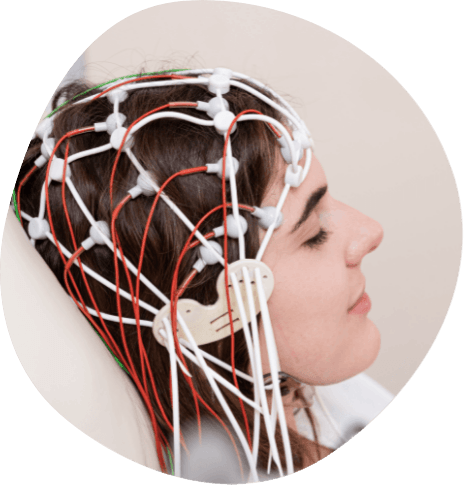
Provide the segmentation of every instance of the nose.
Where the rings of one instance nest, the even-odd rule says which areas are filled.
[[[349,237],[346,252],[346,265],[349,267],[354,267],[360,264],[365,255],[375,250],[380,244],[383,238],[383,228],[377,221],[350,207],[351,211]]]

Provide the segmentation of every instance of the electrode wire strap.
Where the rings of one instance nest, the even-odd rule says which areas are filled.
[[[251,318],[251,323],[254,351],[256,375],[254,377],[258,387],[261,404],[263,411],[263,416],[270,447],[275,457],[278,470],[280,476],[284,476],[280,460],[274,435],[272,429],[269,410],[266,393],[264,386],[261,354],[259,336],[256,307],[255,307],[249,272],[243,269],[242,273],[248,298],[249,313]]]
[[[180,477],[181,475],[181,461],[180,438],[180,425],[179,402],[178,382],[177,373],[177,362],[173,339],[172,330],[169,320],[170,319],[164,318],[163,321],[165,328],[165,333],[167,337],[170,362],[171,376],[172,398],[174,437],[174,466],[175,476]]]
[[[248,325],[248,320],[246,316],[246,312],[244,306],[241,292],[238,280],[236,274],[232,272],[231,279],[237,300],[237,304],[239,309],[239,314],[242,322],[242,326],[249,355],[252,374],[252,381],[254,384],[254,399],[255,407],[253,434],[253,444],[252,451],[255,463],[257,465],[259,443],[260,423],[260,417],[256,409],[260,406],[258,386],[256,382],[257,376],[255,358],[252,339]],[[237,375],[240,376],[240,375],[237,371]]]
[[[259,268],[255,268],[256,283],[260,305],[263,326],[269,357],[269,362],[273,385],[273,396],[276,395],[275,400],[284,447],[287,470],[287,474],[291,474],[294,472],[293,463],[293,459],[285,414],[283,406],[279,383],[278,372],[281,371],[271,322],[262,280],[262,276]]]

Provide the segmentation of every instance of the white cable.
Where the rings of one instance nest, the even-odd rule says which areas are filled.
[[[116,286],[107,280],[83,263],[81,262],[84,272],[95,279],[108,288],[116,292]],[[143,301],[139,300],[139,306],[145,309],[155,315],[160,311],[154,307]],[[68,259],[72,256],[72,253],[66,249],[66,248],[62,243],[58,242],[63,253]],[[130,294],[124,290],[120,288],[119,290],[121,296],[130,301],[132,301],[132,298]],[[46,233],[48,239],[55,245],[55,241],[51,232]],[[77,259],[74,261],[74,265],[79,266]],[[22,212],[23,217],[27,215]],[[30,218],[31,220],[31,216],[26,216]]]
[[[287,118],[297,127],[302,126],[301,122],[296,118],[287,110],[280,105],[258,91],[251,87],[238,81],[231,80],[230,84],[246,91],[265,102],[267,104],[284,115]]]
[[[304,181],[309,171],[311,165],[313,152],[312,148],[311,147],[305,150],[306,154],[306,158],[305,165],[303,171],[301,175],[301,180]]]
[[[267,300],[263,286],[261,272],[259,268],[255,268],[255,278],[261,312],[262,322],[266,341],[266,345],[268,352],[269,362],[273,386],[273,398],[275,395],[275,400],[284,447],[286,462],[287,474],[291,474],[294,472],[293,461],[290,442],[282,400],[279,382],[279,378],[278,374],[280,370],[280,366],[271,322],[267,304]]]
[[[156,81],[137,83],[130,83],[123,86],[120,88],[128,91],[136,89],[167,86],[182,84],[207,84],[207,80],[202,78],[193,78],[191,79],[175,79],[167,81]],[[141,79],[143,81],[143,75]]]
[[[200,353],[202,354],[204,358],[232,373],[232,366],[226,363],[206,352],[200,348],[199,349]],[[236,375],[249,382],[252,383],[254,382],[253,378],[237,369],[236,370]],[[188,349],[192,350],[190,343],[179,337],[179,343]]]
[[[232,210],[238,230],[239,254],[239,259],[242,260],[246,258],[245,249],[245,243],[244,236],[242,228],[240,221],[240,214],[239,209],[236,182],[236,178],[235,171],[233,165],[232,152],[230,138],[227,145],[226,162],[229,166],[229,172],[230,176],[229,179],[231,199],[232,206]]]
[[[314,391],[316,399],[318,402],[325,416],[328,420],[330,424],[340,439],[342,440],[343,444],[347,441],[343,435],[343,434],[330,413],[324,403],[316,387],[314,387]]]
[[[101,315],[103,319],[110,321],[119,323],[120,319],[119,316],[113,315],[108,314],[100,311],[100,315]],[[137,323],[136,319],[125,317],[121,317],[124,324],[136,325]],[[152,327],[154,322],[140,319],[140,325],[147,327]],[[92,315],[98,317],[98,312],[90,307],[86,306],[87,311]]]
[[[43,219],[45,215],[46,205],[46,200],[45,185],[45,181],[44,184],[42,186],[40,197],[40,202],[38,218],[41,219]]]
[[[121,125],[119,117],[117,115],[119,112],[119,106],[120,100],[119,96],[115,96],[113,107],[113,113],[117,114],[116,115],[116,123],[118,127],[119,127],[123,126]]]
[[[29,215],[23,211],[21,211],[21,217],[29,222],[29,221],[33,219],[32,216]]]
[[[238,122],[245,121],[249,121],[254,120],[263,121],[271,124],[277,128],[285,139],[287,143],[291,153],[292,165],[295,171],[299,161],[298,158],[298,154],[295,149],[292,138],[285,127],[279,122],[273,118],[265,115],[251,114],[246,114],[239,118]]]
[[[256,258],[257,261],[261,261],[264,252],[267,246],[275,228],[278,220],[278,216],[281,211],[286,198],[288,194],[290,189],[290,185],[286,184],[281,194],[280,198],[276,207],[276,219],[269,227],[266,232],[265,236],[262,241],[259,248]]]
[[[132,135],[144,126],[153,121],[160,119],[167,118],[171,118],[185,120],[201,126],[214,126],[214,120],[206,120],[182,113],[175,112],[169,111],[161,111],[148,116],[144,118],[134,125],[131,130],[131,135]]]
[[[275,432],[277,417],[277,410],[276,412],[277,407],[276,407],[274,399],[272,400],[271,417],[271,423],[274,434]],[[272,452],[270,449],[269,453],[268,462],[267,474],[270,474],[273,454],[272,456]]]
[[[239,259],[241,260],[245,259],[245,242],[242,227],[240,223],[237,191],[235,171],[233,164],[231,143],[229,138],[227,145],[226,152],[226,163],[229,167],[229,182],[233,214],[238,230],[239,254]],[[223,111],[226,111],[222,96],[220,89],[217,90],[217,95],[221,102]],[[227,133],[224,133],[224,141],[227,137]],[[227,168],[223,175],[224,178],[227,172]],[[227,235],[223,236],[227,238]]]
[[[167,338],[170,362],[172,390],[173,427],[174,443],[174,472],[175,476],[180,477],[181,475],[181,459],[180,436],[180,426],[179,403],[177,368],[176,351],[174,346],[174,342],[171,325],[168,318],[163,318],[163,321]]]
[[[90,149],[79,152],[68,157],[68,164],[73,162],[74,161],[85,157],[104,152],[105,151],[112,149],[112,145],[109,143],[104,145]]]
[[[215,380],[221,384],[247,404],[255,409],[258,413],[262,412],[260,407],[255,405],[257,404],[248,398],[239,391],[236,387],[223,377],[212,369],[210,367],[209,371],[211,375]],[[196,364],[197,366],[201,368],[201,366],[197,359],[187,348],[180,344],[181,352],[190,360]],[[163,337],[165,335],[160,332]]]
[[[310,133],[306,126],[294,109],[283,97],[278,94],[271,88],[262,83],[261,82],[243,74],[237,72],[233,72],[233,76],[241,79],[246,80],[252,83],[271,94],[273,96],[284,106],[284,108],[288,109],[290,112],[296,119],[299,123],[299,126],[302,126],[309,137],[311,137]]]
[[[193,78],[195,79],[178,79],[163,81],[158,81],[138,83],[129,83],[124,85],[120,88],[128,91],[136,89],[155,87],[161,87],[179,84],[204,84],[208,82],[203,79]],[[73,104],[82,104],[91,101],[101,94],[99,92],[93,95],[75,102]],[[105,86],[101,86],[101,90],[106,90]],[[140,76],[140,80],[143,80],[144,76]],[[106,97],[107,95],[106,93],[100,97]],[[132,79],[139,79],[139,77],[135,77]],[[125,80],[120,80],[122,84]],[[126,81],[130,79],[129,77]]]

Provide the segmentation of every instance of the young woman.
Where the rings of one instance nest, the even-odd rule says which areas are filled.
[[[268,472],[280,474],[304,468],[330,453],[332,448],[320,443],[307,387],[338,383],[359,374],[374,362],[380,346],[379,331],[367,316],[370,304],[360,266],[363,258],[380,244],[383,234],[380,224],[331,197],[323,167],[312,152],[312,142],[303,122],[268,89],[227,70],[140,75],[90,90],[84,82],[76,82],[56,93],[53,108],[63,99],[70,101],[55,112],[52,123],[42,124],[29,147],[15,187],[22,221],[36,248],[128,373],[150,412],[161,468],[167,471],[171,456],[180,475],[180,446],[187,457],[192,442],[187,431],[194,425],[197,435],[214,421],[237,452],[231,459],[246,481],[266,478]],[[186,341],[184,327],[174,321],[157,326],[155,315],[165,307],[173,314],[186,301],[193,300],[210,309],[221,300],[227,310],[194,331],[202,338],[205,327],[222,317],[225,323],[215,332],[225,332],[221,339],[210,335],[196,345]],[[230,279],[224,291],[224,272],[235,261],[256,259],[265,264],[272,286],[250,271],[250,281]],[[303,435],[297,421],[304,415],[311,427],[311,440]],[[243,291],[243,308],[238,304],[237,287]],[[254,328],[250,299],[257,306]],[[250,329],[242,317],[249,310]]]

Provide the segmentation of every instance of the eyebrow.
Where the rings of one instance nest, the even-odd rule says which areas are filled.
[[[292,233],[298,230],[303,224],[310,216],[314,209],[326,193],[328,189],[327,185],[319,188],[311,194],[308,198],[301,216],[297,223],[294,226],[291,232]]]

